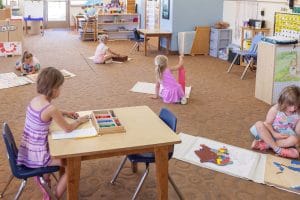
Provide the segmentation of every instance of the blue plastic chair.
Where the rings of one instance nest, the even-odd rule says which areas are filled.
[[[125,156],[118,168],[114,176],[111,181],[111,184],[114,184],[117,178],[127,159],[133,164],[142,163],[146,164],[146,168],[135,192],[132,198],[134,200],[137,196],[149,172],[149,164],[151,163],[155,163],[155,154],[153,153],[145,153],[141,154],[133,154]],[[166,108],[162,108],[159,115],[160,119],[166,123],[174,132],[176,132],[177,120],[176,116]],[[180,199],[183,199],[182,195],[172,178],[171,178],[169,174],[168,173],[168,178],[170,182],[177,194]],[[168,153],[168,159],[172,159],[173,152]]]
[[[51,191],[46,182],[43,178],[43,174],[52,174],[56,180],[57,181],[56,177],[51,173],[53,173],[59,171],[60,167],[56,166],[43,167],[39,168],[29,168],[23,165],[17,165],[17,161],[18,149],[15,142],[13,135],[7,123],[3,123],[3,138],[6,146],[8,158],[12,174],[10,177],[8,182],[4,188],[3,192],[1,192],[0,197],[1,198],[3,197],[6,190],[14,177],[19,178],[17,179],[22,179],[22,182],[16,195],[14,199],[16,200],[19,199],[20,195],[21,195],[26,184],[28,178],[38,176],[42,185],[44,188],[46,190],[53,200],[57,199],[53,193]]]
[[[241,56],[246,60],[247,64],[242,74],[241,79],[243,79],[246,73],[250,66],[254,64],[255,61],[256,63],[257,57],[257,53],[258,43],[262,40],[263,36],[262,34],[258,34],[257,36],[256,34],[252,40],[251,45],[249,49],[250,50],[244,50],[234,51],[232,52],[237,54],[236,55],[232,62],[227,71],[229,73],[231,70],[236,60],[239,56]]]
[[[139,51],[141,44],[142,46],[144,42],[144,38],[141,37],[137,29],[135,29],[137,28],[133,29],[134,38],[130,39],[135,42],[133,47],[132,48],[130,52],[130,54],[134,51]]]

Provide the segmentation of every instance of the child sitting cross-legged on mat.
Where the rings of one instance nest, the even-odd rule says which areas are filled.
[[[295,158],[299,158],[299,153],[295,147],[298,143],[299,139],[298,139],[300,132],[300,88],[296,86],[287,86],[282,92],[278,100],[278,103],[271,107],[267,114],[265,122],[260,121],[256,122],[251,128],[250,130],[255,139],[252,144],[250,148],[263,151],[272,148],[275,153],[282,157]]]
[[[37,58],[31,53],[27,51],[26,50],[23,54],[21,61],[18,61],[16,64],[16,69],[21,71],[23,75],[29,74],[33,74],[39,71],[40,67],[40,64]]]
[[[171,72],[179,70],[183,65],[183,56],[179,56],[179,61],[177,65],[176,66],[168,67],[168,58],[163,55],[159,55],[155,57],[155,68],[156,80],[155,95],[151,98],[157,98],[162,97],[164,103],[177,103],[186,104],[186,101],[185,94],[182,87],[177,81]],[[160,91],[160,83],[163,87],[163,88],[161,92]]]
[[[108,35],[107,35],[104,34],[99,36],[99,40],[100,44],[97,47],[94,55],[94,59],[93,60],[95,64],[105,64],[107,62],[112,60],[113,56],[115,56],[120,57],[121,55],[112,51],[107,45]]]

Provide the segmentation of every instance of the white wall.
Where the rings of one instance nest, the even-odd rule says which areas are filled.
[[[266,28],[270,28],[272,35],[274,24],[274,16],[275,12],[278,12],[284,10],[289,10],[287,0],[243,0],[245,1],[224,0],[223,21],[230,23],[230,28],[233,30],[232,41],[235,44],[240,45],[241,33],[241,28],[243,24],[243,21],[247,21],[251,18],[256,19],[262,19],[266,21]],[[263,16],[260,15],[261,10],[265,10],[265,15]]]
[[[140,28],[145,28],[145,0],[136,0],[137,7],[137,11],[140,16]]]
[[[75,20],[73,16],[75,16],[80,13],[83,13],[83,9],[82,11],[81,7],[77,6],[71,6],[70,9],[70,26],[75,26],[74,20]]]
[[[192,31],[195,26],[211,26],[218,21],[222,19],[223,4],[223,0],[170,0],[170,12],[169,19],[162,19],[162,6],[160,12],[160,29],[163,30],[172,32],[172,39],[170,48],[173,52],[178,50],[178,32],[187,31]],[[137,0],[138,8],[138,12],[141,16],[142,20],[144,19],[145,0]],[[166,42],[163,38],[161,45],[166,48]],[[141,23],[144,25],[144,22]]]

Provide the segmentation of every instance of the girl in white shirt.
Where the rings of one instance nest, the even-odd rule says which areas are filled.
[[[97,47],[96,52],[95,50],[94,60],[93,60],[95,64],[105,64],[106,61],[111,60],[114,55],[119,57],[121,55],[116,53],[111,50],[110,49],[106,44],[108,39],[108,35],[102,34],[104,35],[100,35],[99,38],[100,43]]]

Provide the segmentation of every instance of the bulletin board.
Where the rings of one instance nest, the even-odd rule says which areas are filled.
[[[274,28],[274,35],[277,36],[281,36],[294,38],[299,40],[300,36],[300,14],[292,13],[281,13],[277,12],[275,13]]]

